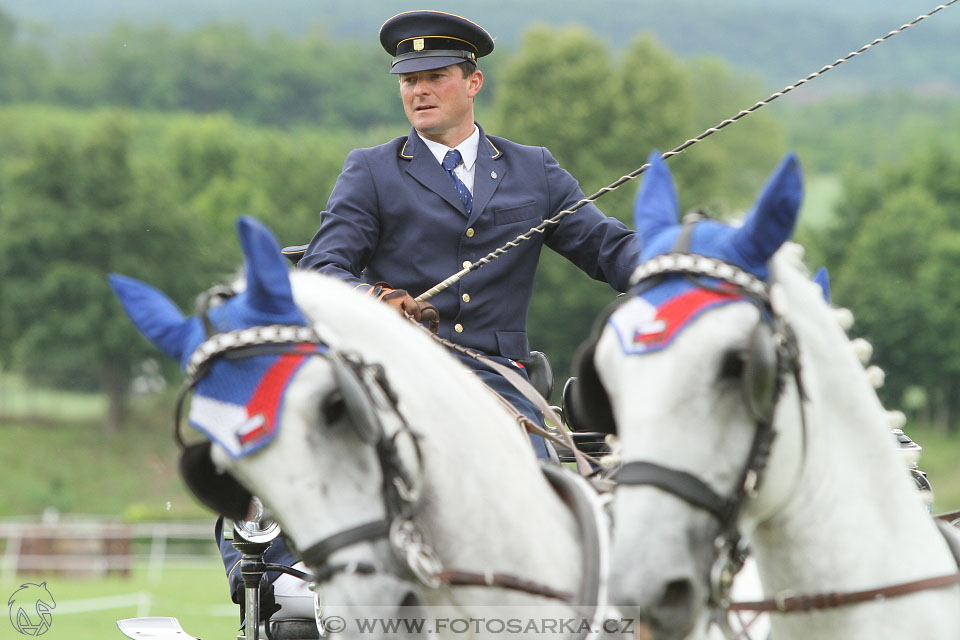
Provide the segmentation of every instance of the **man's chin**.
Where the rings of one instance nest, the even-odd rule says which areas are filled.
[[[433,113],[419,113],[414,115],[412,122],[414,126],[418,131],[427,133],[434,132],[437,128],[437,122]]]

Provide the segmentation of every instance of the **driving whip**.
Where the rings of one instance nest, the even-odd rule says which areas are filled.
[[[580,200],[568,209],[563,210],[500,247],[429,289],[416,298],[417,301],[425,301],[456,283],[469,273],[480,268],[522,242],[531,238],[537,233],[543,234],[546,229],[588,204],[592,203],[605,194],[615,190],[625,183],[639,176],[650,166],[648,162],[589,196]],[[662,154],[661,158],[666,159],[680,153],[718,131],[769,104],[775,100],[819,76],[928,18],[959,0],[950,0],[943,4],[858,49],[772,94],[765,99],[708,129],[697,136]]]

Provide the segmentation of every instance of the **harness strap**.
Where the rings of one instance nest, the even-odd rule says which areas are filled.
[[[577,462],[577,467],[580,473],[586,476],[591,474],[592,470],[584,455],[575,444],[571,436],[563,427],[563,422],[549,404],[529,382],[516,372],[476,351],[464,347],[430,332],[425,328],[411,319],[411,322],[425,332],[434,340],[445,346],[470,357],[488,366],[507,380],[523,395],[529,400],[552,422],[556,424],[564,445],[572,451]],[[542,431],[537,435],[545,435]]]
[[[368,522],[331,535],[304,550],[301,555],[301,560],[311,567],[318,567],[324,565],[331,554],[343,548],[359,543],[382,538],[388,535],[390,530],[390,521],[386,519],[381,519]]]
[[[507,574],[497,572],[481,573],[449,569],[436,574],[436,577],[444,583],[451,586],[476,586],[497,587],[555,599],[568,603],[572,602],[574,595],[569,592],[555,589],[546,585]]]
[[[717,493],[704,482],[692,474],[645,461],[633,461],[623,465],[615,477],[619,485],[645,485],[652,486],[673,494],[691,504],[709,512],[721,522],[726,523],[733,515],[737,506],[735,500],[724,498]]]
[[[960,572],[866,590],[846,592],[829,592],[814,594],[784,595],[761,601],[734,602],[730,604],[729,609],[735,611],[750,611],[792,613],[836,608],[911,594],[919,591],[949,587],[960,583]]]
[[[608,596],[606,579],[609,572],[609,546],[611,538],[610,523],[596,492],[590,484],[561,466],[541,463],[541,468],[546,478],[571,510],[577,522],[580,541],[582,575],[574,604],[581,608],[581,614],[591,619],[591,628],[599,628],[608,605]]]
[[[760,612],[771,611],[786,613],[834,608],[909,594],[925,590],[943,588],[960,583],[960,571],[952,574],[867,590],[851,592],[832,592],[816,594],[783,596],[761,601],[730,603],[729,609],[735,611],[743,611],[747,610]],[[960,546],[958,542],[956,529],[945,521],[942,516],[936,516],[934,522],[945,539],[957,565],[960,566]]]

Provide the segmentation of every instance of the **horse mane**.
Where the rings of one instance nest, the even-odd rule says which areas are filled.
[[[830,383],[818,385],[822,391],[844,392],[844,401],[850,404],[849,409],[860,418],[852,422],[867,422],[889,433],[889,418],[876,393],[883,374],[878,367],[865,367],[864,357],[872,350],[864,339],[852,340],[847,332],[853,323],[852,313],[848,309],[834,307],[824,299],[823,292],[818,284],[809,279],[809,271],[803,260],[803,247],[791,241],[775,254],[771,262],[771,284],[786,293],[787,315],[798,336],[802,351],[801,357],[815,357],[831,363],[829,367],[817,367],[817,374],[829,379]],[[815,375],[811,368],[801,361],[803,376],[810,377]],[[807,384],[807,393],[818,393],[813,385]]]

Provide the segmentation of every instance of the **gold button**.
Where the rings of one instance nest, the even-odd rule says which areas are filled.
[[[470,238],[474,236],[476,231],[472,228],[468,228],[465,233],[466,237]]]
[[[462,263],[462,267],[464,268],[468,268],[472,265],[471,261],[465,261]]]
[[[463,302],[467,303],[470,302],[471,298],[469,294],[468,293],[464,293],[462,296],[462,298]]]
[[[458,333],[462,333],[464,329],[462,325],[463,324],[457,323],[454,326],[454,330]]]

